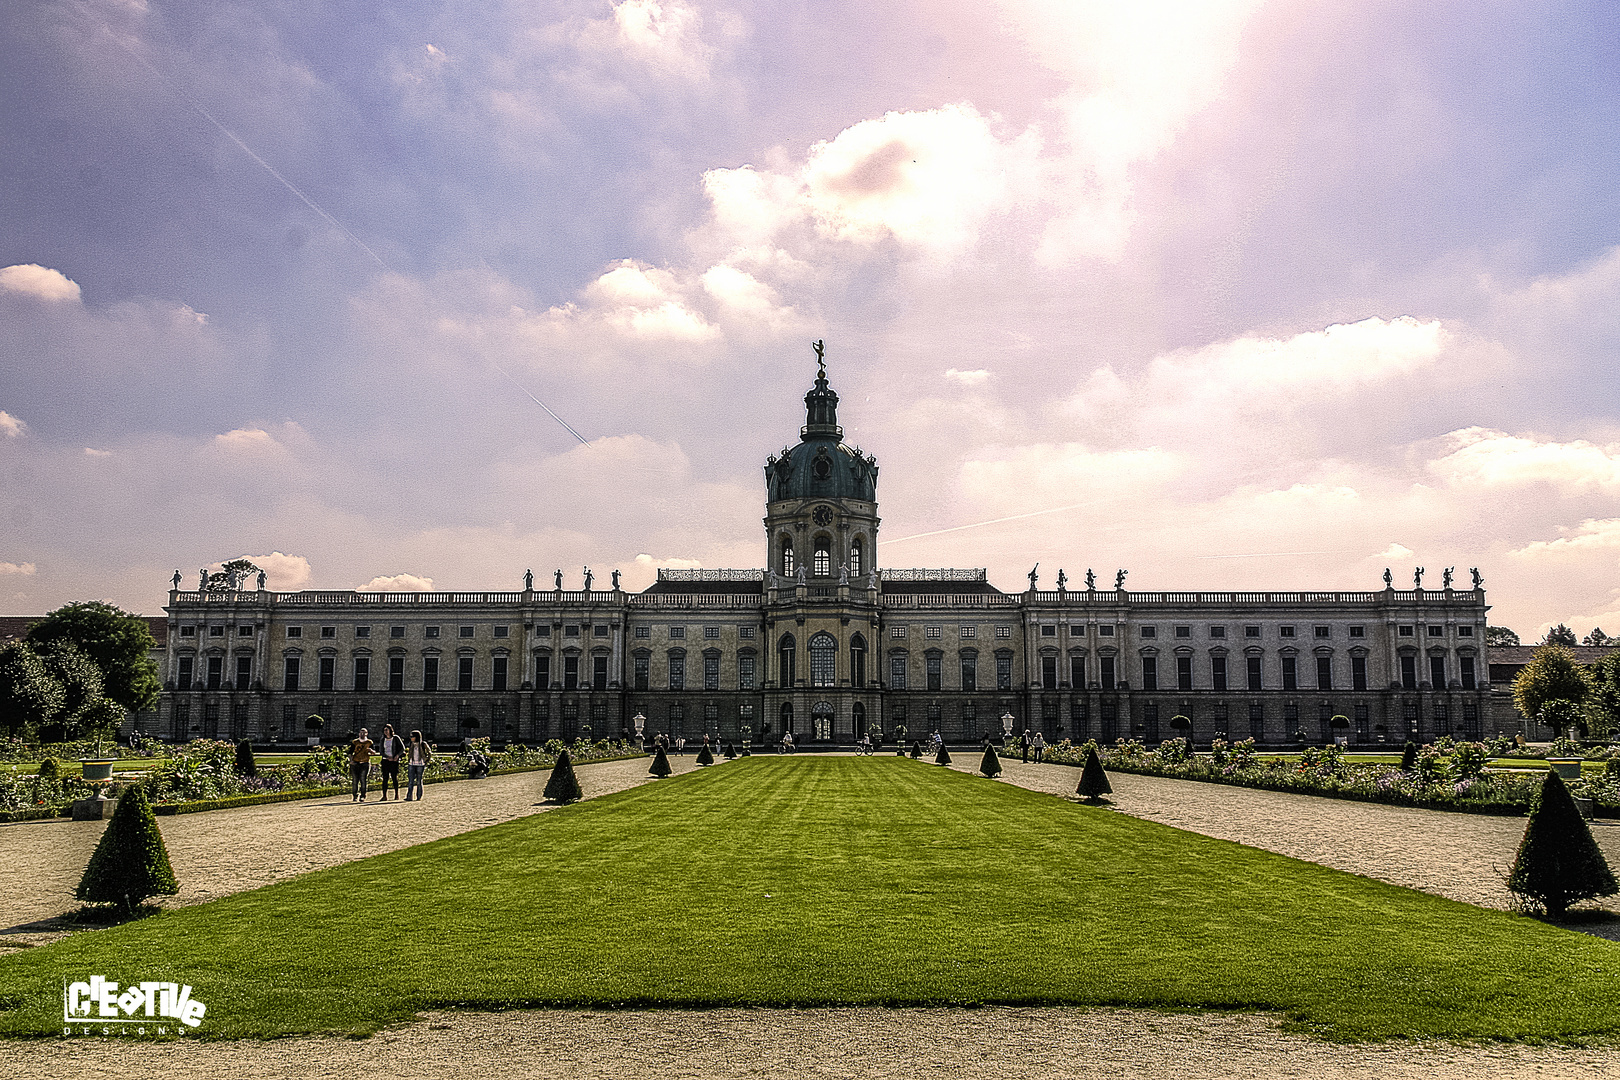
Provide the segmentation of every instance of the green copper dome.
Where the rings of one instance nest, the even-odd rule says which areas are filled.
[[[853,499],[874,502],[878,468],[875,458],[841,443],[842,431],[837,422],[838,395],[830,388],[823,366],[813,387],[805,396],[807,422],[801,430],[801,442],[769,460],[765,466],[768,500],[827,498]]]

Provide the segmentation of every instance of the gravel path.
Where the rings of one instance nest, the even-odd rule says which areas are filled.
[[[419,1022],[366,1039],[304,1038],[228,1043],[119,1041],[83,1036],[6,1045],[7,1073],[21,1080],[68,1077],[77,1080],[212,1080],[217,1077],[340,1078],[376,1076],[452,1080],[530,1076],[575,1080],[621,1077],[818,1079],[939,1077],[992,1080],[1089,1077],[1101,1080],[1210,1080],[1214,1078],[1311,1078],[1317,1080],[1531,1080],[1615,1077],[1620,1053],[1607,1049],[1419,1044],[1336,1045],[1278,1032],[1267,1017],[1069,1009],[859,1009],[590,1012],[429,1013]]]
[[[366,803],[354,803],[347,795],[163,817],[158,821],[181,892],[163,901],[167,907],[194,904],[370,856],[544,811],[539,798],[549,773],[542,771],[499,775],[484,781],[458,781],[426,785],[422,802],[379,802],[375,791]],[[34,945],[60,937],[64,930],[52,920],[79,907],[72,895],[107,822],[53,820],[0,825],[0,938]],[[649,758],[581,764],[576,771],[587,799],[649,782]],[[696,769],[692,754],[669,758],[676,774]]]
[[[1112,805],[1121,812],[1194,832],[1236,842],[1477,905],[1508,910],[1512,900],[1502,881],[1525,831],[1525,819],[1433,811],[1122,773],[1109,773]],[[1003,780],[1032,790],[1073,797],[1080,771],[1072,766],[1027,764],[1003,758]],[[1612,867],[1620,867],[1620,823],[1596,821],[1591,830]],[[1620,939],[1620,919],[1613,922],[1579,924],[1584,931]],[[950,768],[975,773],[980,755],[963,753]],[[1606,909],[1620,914],[1620,903],[1611,897]]]

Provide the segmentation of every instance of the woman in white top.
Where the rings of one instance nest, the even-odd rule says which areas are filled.
[[[407,752],[407,789],[405,800],[410,801],[414,794],[417,801],[421,801],[423,788],[423,776],[432,756],[431,750],[419,730],[413,730]]]

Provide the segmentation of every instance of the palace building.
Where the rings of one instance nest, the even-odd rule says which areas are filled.
[[[625,736],[639,714],[649,732],[772,743],[789,730],[802,745],[940,731],[948,742],[975,742],[1004,728],[1041,730],[1049,741],[1228,737],[1272,744],[1340,738],[1356,745],[1519,730],[1510,705],[1494,712],[1485,655],[1486,599],[1477,574],[1471,589],[1396,590],[1386,572],[1384,589],[1367,592],[1129,592],[1120,573],[1111,588],[1058,582],[1058,588],[1003,592],[979,569],[882,569],[876,458],[844,443],[824,367],[806,397],[806,420],[796,443],[766,461],[762,570],[666,570],[643,592],[595,588],[588,573],[582,590],[536,588],[528,573],[520,591],[458,592],[265,591],[229,587],[169,592],[162,661],[165,689],[157,713],[139,718],[142,729],[169,739],[209,737],[302,742],[309,714],[326,717],[328,737],[387,722],[444,742],[474,735],[500,742]]]

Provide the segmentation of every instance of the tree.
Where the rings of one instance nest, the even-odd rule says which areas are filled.
[[[1586,669],[1591,690],[1585,706],[1585,719],[1589,734],[1595,737],[1612,737],[1620,728],[1620,650],[1615,650]]]
[[[559,752],[557,760],[545,786],[542,798],[564,804],[580,800],[583,794],[569,752],[564,749]]]
[[[732,760],[736,758],[737,754],[733,743],[729,742],[725,746],[724,755],[728,760]]]
[[[1485,646],[1490,647],[1508,647],[1522,645],[1519,636],[1507,627],[1487,626],[1485,636]]]
[[[64,693],[60,714],[64,723],[71,726],[75,717],[89,704],[102,696],[104,683],[102,672],[92,659],[71,639],[62,639],[34,647],[50,675],[62,686]]]
[[[978,770],[987,778],[994,778],[1003,772],[999,759],[993,746],[987,744]]]
[[[1572,903],[1615,894],[1620,887],[1557,771],[1548,769],[1537,804],[1533,808],[1507,883],[1509,890],[1528,903],[1542,907],[1552,918],[1562,917]]]
[[[1400,767],[1402,772],[1409,774],[1414,772],[1417,764],[1418,748],[1414,741],[1408,740],[1404,745]]]
[[[1590,692],[1590,682],[1585,670],[1578,665],[1568,648],[1556,644],[1539,647],[1527,665],[1520,672],[1513,685],[1514,705],[1525,718],[1540,719],[1546,704],[1556,701],[1567,702],[1576,709],[1583,705]]]
[[[38,655],[25,642],[13,642],[0,647],[0,727],[13,736],[31,735],[59,714],[65,699],[65,691]]]
[[[669,764],[666,751],[663,746],[658,746],[655,756],[649,771],[650,774],[661,779],[672,774],[672,768]]]
[[[253,753],[251,741],[244,737],[236,745],[235,749],[234,770],[240,777],[257,777],[256,761]]]
[[[943,742],[942,742],[939,750],[936,756],[936,764],[949,766],[951,763],[951,758]]]
[[[1601,627],[1595,627],[1582,639],[1581,644],[1588,647],[1599,647],[1620,646],[1620,639],[1612,638],[1605,634]]]
[[[71,641],[91,659],[102,673],[104,694],[132,713],[155,707],[159,691],[157,664],[149,657],[156,644],[144,620],[105,602],[89,601],[69,604],[50,613],[29,627],[26,640],[38,649],[63,640]]]
[[[1546,645],[1560,645],[1572,647],[1577,646],[1577,639],[1572,629],[1561,622],[1548,630],[1541,644]]]
[[[1086,756],[1077,790],[1077,794],[1092,802],[1100,800],[1103,795],[1110,794],[1112,790],[1094,743],[1088,743]]]
[[[910,758],[920,760],[923,756],[922,748],[919,740],[914,740],[912,749],[910,753]]]
[[[76,898],[93,903],[122,903],[128,910],[155,895],[175,895],[178,889],[155,816],[141,786],[136,783],[125,790],[77,888]]]
[[[695,759],[695,763],[699,766],[705,766],[713,764],[715,760],[709,745],[706,741],[702,746],[698,754]]]

